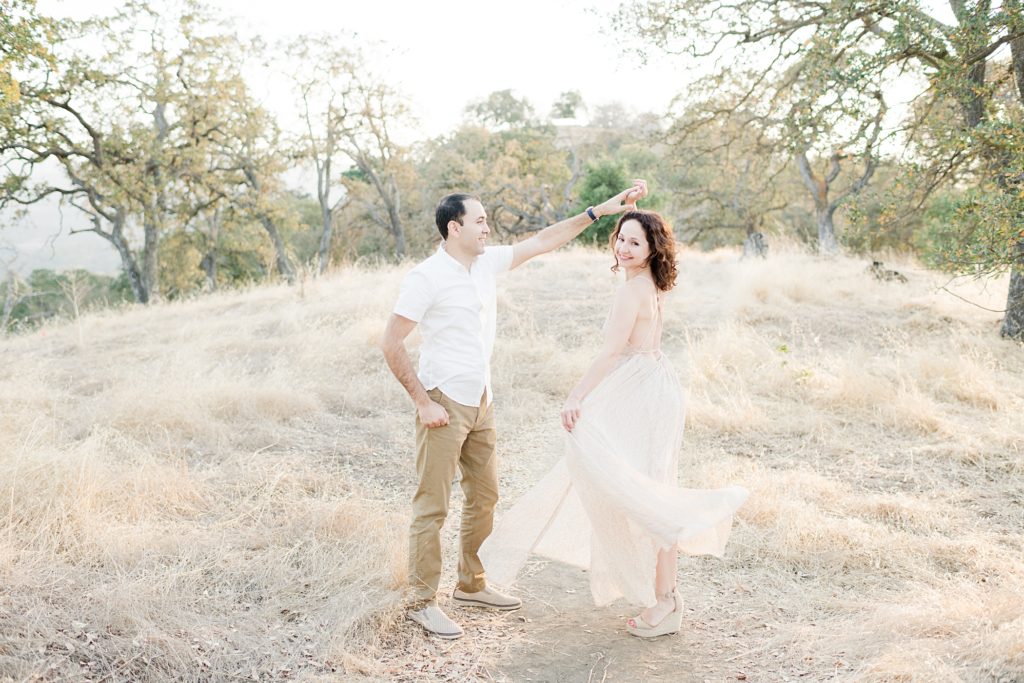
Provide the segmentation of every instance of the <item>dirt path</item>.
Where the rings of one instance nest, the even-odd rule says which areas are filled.
[[[691,639],[663,638],[641,642],[626,633],[621,626],[625,617],[620,606],[598,608],[593,606],[586,583],[586,574],[578,569],[552,563],[540,566],[537,571],[520,582],[520,592],[525,602],[522,614],[527,621],[524,638],[512,646],[507,654],[496,665],[496,672],[511,681],[700,681],[698,660]]]
[[[495,664],[491,673],[499,680],[565,683],[600,681],[663,682],[830,680],[849,667],[841,652],[808,656],[774,641],[774,625],[789,617],[765,596],[736,581],[717,561],[692,561],[681,573],[680,589],[684,596],[684,629],[674,636],[647,640],[636,639],[625,632],[622,622],[633,614],[623,602],[602,608],[592,606],[586,576],[581,570],[556,563],[536,563],[534,572],[520,580],[519,591],[525,602],[521,615],[526,620],[521,636]]]
[[[523,569],[513,591],[525,601],[521,611],[503,613],[456,607],[446,600],[454,585],[446,572],[440,593],[443,608],[466,629],[466,636],[457,642],[428,638],[420,628],[400,619],[390,649],[396,666],[388,671],[395,681],[481,681],[557,683],[636,682],[822,681],[839,679],[851,667],[843,651],[808,653],[788,636],[794,623],[807,622],[808,628],[816,628],[816,615],[827,630],[827,612],[839,594],[834,592],[823,601],[817,585],[798,610],[780,608],[792,590],[793,577],[781,577],[743,564],[709,558],[680,558],[679,587],[684,599],[684,622],[680,634],[645,641],[628,635],[622,624],[637,611],[622,601],[601,608],[593,605],[586,570],[534,557]],[[445,526],[446,567],[454,565],[462,496],[456,487],[450,517]],[[527,473],[544,467],[535,463],[515,473],[517,480],[509,485],[514,490],[537,475]],[[815,583],[814,577],[804,576],[804,580]]]

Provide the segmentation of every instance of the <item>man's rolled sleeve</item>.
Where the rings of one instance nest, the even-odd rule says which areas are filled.
[[[393,309],[393,313],[419,323],[430,306],[433,298],[433,292],[429,278],[422,272],[414,269],[407,274],[402,282],[398,299]]]

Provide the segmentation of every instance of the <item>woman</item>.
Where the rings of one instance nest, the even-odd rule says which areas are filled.
[[[603,349],[566,400],[560,416],[568,434],[566,457],[507,513],[479,552],[492,582],[509,584],[532,552],[589,568],[592,595],[599,606],[621,597],[646,608],[626,623],[627,632],[645,638],[677,632],[682,624],[682,602],[675,585],[678,553],[722,555],[734,514],[749,494],[738,486],[715,490],[682,489],[676,486],[678,457],[683,432],[684,402],[676,373],[660,349],[664,298],[676,280],[675,243],[671,229],[658,213],[636,210],[622,214],[611,239],[617,270],[625,271],[626,282],[617,290],[604,330]]]

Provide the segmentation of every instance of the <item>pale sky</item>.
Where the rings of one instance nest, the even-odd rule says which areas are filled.
[[[421,139],[449,132],[463,120],[465,105],[496,90],[511,89],[530,100],[539,114],[546,115],[557,96],[567,90],[579,90],[588,106],[620,101],[636,111],[663,112],[688,79],[684,59],[657,56],[646,65],[615,40],[613,16],[620,0],[520,0],[500,3],[475,0],[436,0],[428,3],[405,0],[284,0],[206,0],[206,4],[236,18],[235,26],[243,36],[259,35],[271,43],[308,33],[335,33],[345,41],[355,32],[360,42],[386,44],[387,51],[373,51],[373,66],[407,97],[416,124],[405,135]],[[114,274],[120,266],[112,246],[95,235],[67,235],[73,221],[66,220],[62,231],[55,203],[34,208],[24,221],[0,229],[0,271],[15,249],[19,273],[42,267],[61,269],[80,267]],[[120,3],[113,0],[38,0],[41,14],[79,18],[112,12]],[[291,95],[285,82],[272,81],[264,86],[263,96],[273,109],[283,112]],[[77,212],[70,210],[64,215],[68,220]]]
[[[371,51],[375,67],[410,100],[421,134],[432,136],[449,131],[462,120],[465,105],[496,90],[511,89],[530,100],[540,114],[546,114],[559,92],[578,89],[590,105],[619,100],[639,111],[663,112],[685,82],[685,64],[682,58],[658,57],[646,65],[616,41],[613,18],[621,0],[520,0],[500,3],[477,0],[435,0],[429,3],[404,0],[286,0],[205,0],[206,5],[238,20],[233,24],[243,36],[261,35],[271,43],[309,33],[335,34],[346,42],[354,32],[360,44],[384,43],[389,49]],[[79,18],[111,11],[121,3],[111,0],[39,0],[40,12]]]
[[[659,64],[641,65],[639,59],[615,43],[612,18],[620,0],[518,0],[514,2],[491,2],[476,0],[437,0],[433,2],[410,2],[406,0],[339,1],[293,0],[287,3],[244,0],[210,0],[230,14],[242,16],[247,30],[269,37],[286,37],[314,31],[349,33],[391,45],[397,54],[379,64],[393,84],[411,99],[413,111],[426,135],[437,135],[455,128],[467,103],[497,90],[512,89],[531,100],[540,114],[546,113],[559,93],[576,88],[591,105],[621,100],[642,111],[663,111],[677,91],[671,74],[679,68],[679,60],[661,59]]]
[[[589,106],[621,101],[637,112],[665,113],[672,98],[681,93],[697,73],[684,56],[667,56],[653,50],[646,65],[617,39],[613,16],[621,0],[519,0],[515,3],[474,0],[436,0],[427,3],[404,0],[274,0],[206,0],[206,4],[238,19],[233,24],[243,36],[259,35],[271,43],[314,32],[336,33],[344,41],[355,33],[360,43],[386,43],[388,51],[374,51],[373,66],[407,97],[416,123],[405,134],[414,139],[437,136],[453,129],[463,120],[465,105],[496,90],[511,89],[530,100],[539,114],[546,115],[559,92],[578,89]],[[18,254],[13,266],[22,273],[40,267],[59,269],[82,267],[113,274],[120,266],[113,248],[96,235],[66,235],[71,220],[61,229],[55,203],[34,208],[27,219],[0,229],[0,272],[13,250]],[[112,12],[120,3],[115,0],[39,0],[38,7],[43,14],[80,18]],[[283,116],[291,104],[287,78],[254,85],[270,107]],[[948,6],[935,4],[936,14],[948,21]],[[0,216],[1,227],[10,217]]]

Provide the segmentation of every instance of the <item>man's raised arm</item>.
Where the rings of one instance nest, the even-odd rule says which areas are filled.
[[[647,186],[644,180],[635,180],[634,185],[591,209],[596,217],[591,217],[586,211],[545,228],[533,236],[514,245],[511,268],[515,268],[534,257],[554,250],[564,245],[581,233],[599,217],[617,214],[627,210],[635,210],[635,202],[647,195]]]

